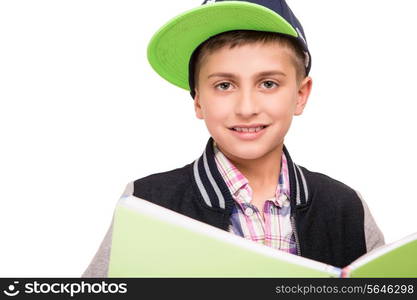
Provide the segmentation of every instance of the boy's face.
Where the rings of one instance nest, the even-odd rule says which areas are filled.
[[[311,90],[312,80],[308,77],[298,84],[296,78],[296,70],[291,58],[290,50],[276,43],[256,43],[230,48],[226,46],[206,56],[201,63],[194,104],[196,115],[199,119],[204,119],[210,134],[224,153],[233,160],[237,161],[257,159],[273,152],[281,153],[285,136],[291,124],[293,116],[302,114]],[[257,137],[246,138],[231,129],[236,125],[250,125],[258,123],[268,125]],[[270,71],[275,73],[261,75],[261,73]]]

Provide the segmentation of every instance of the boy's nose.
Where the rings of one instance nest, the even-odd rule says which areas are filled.
[[[254,92],[250,89],[246,89],[244,90],[242,89],[240,93],[237,96],[235,107],[235,112],[237,115],[241,115],[243,117],[248,117],[254,114],[258,114],[259,112],[259,106],[256,100],[256,97]]]

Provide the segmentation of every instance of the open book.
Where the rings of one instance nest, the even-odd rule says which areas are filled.
[[[134,196],[120,198],[115,210],[108,277],[115,277],[417,277],[417,232],[394,243],[385,245],[360,257],[351,264],[342,269],[306,258],[273,249],[196,220]]]

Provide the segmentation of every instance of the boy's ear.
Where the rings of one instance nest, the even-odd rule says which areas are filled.
[[[294,115],[301,115],[307,103],[309,95],[310,95],[312,87],[312,78],[308,75],[300,84],[298,92],[297,97],[296,109],[295,110]]]
[[[196,116],[198,119],[204,119],[203,117],[201,105],[200,100],[200,96],[199,92],[197,88],[195,88],[194,106],[195,110]]]

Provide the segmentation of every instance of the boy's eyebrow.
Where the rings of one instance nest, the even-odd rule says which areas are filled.
[[[272,75],[277,75],[286,76],[286,74],[281,71],[273,70],[269,71],[266,71],[260,72],[254,75],[253,77],[267,76]],[[219,72],[218,73],[214,73],[209,75],[207,78],[216,77],[225,77],[234,78],[238,77],[231,73]]]

